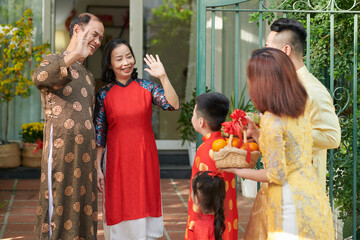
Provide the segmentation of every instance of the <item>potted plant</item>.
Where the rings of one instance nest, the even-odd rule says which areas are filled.
[[[49,48],[49,44],[44,44],[37,46],[32,46],[31,40],[32,38],[33,25],[32,18],[33,14],[30,8],[24,11],[23,17],[13,24],[5,25],[1,23],[0,27],[0,96],[2,101],[6,103],[5,130],[4,136],[1,137],[0,142],[0,167],[7,168],[16,167],[20,165],[20,149],[18,143],[9,143],[8,138],[9,110],[9,103],[15,96],[26,97],[30,95],[30,86],[33,84],[30,77],[28,69],[31,69],[31,62],[33,58],[37,62],[41,61],[42,54],[47,53]]]
[[[196,87],[192,93],[192,97],[190,100],[186,102],[181,104],[181,112],[178,121],[179,126],[178,126],[176,130],[180,131],[182,141],[182,145],[187,144],[188,146],[189,162],[191,167],[193,164],[196,152],[196,133],[192,125],[191,119],[193,114],[193,112],[195,105],[196,91]]]
[[[36,122],[32,122],[34,123],[27,123],[22,125],[21,129],[22,129],[20,133],[23,144],[22,155],[22,166],[29,167],[41,167],[41,162],[43,142],[42,143],[43,137],[43,133],[44,123]]]

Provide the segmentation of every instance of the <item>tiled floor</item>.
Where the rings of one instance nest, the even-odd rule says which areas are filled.
[[[0,239],[8,240],[29,239],[33,239],[32,234],[35,217],[35,212],[38,201],[39,180],[35,179],[9,179],[5,180],[0,180]],[[164,235],[160,240],[180,240],[184,238],[185,228],[187,217],[187,202],[188,198],[190,181],[183,179],[161,179],[161,185],[162,197],[164,212]],[[243,234],[245,230],[253,202],[253,199],[246,198],[239,194],[238,197],[239,221],[239,239],[243,239]],[[102,213],[99,214],[98,237],[99,240],[103,240]],[[99,213],[101,204],[101,194],[99,194]]]

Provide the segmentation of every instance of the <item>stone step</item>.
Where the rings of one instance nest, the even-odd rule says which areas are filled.
[[[166,165],[189,165],[189,160],[188,151],[186,150],[178,150],[166,151],[162,150],[161,152],[159,149],[158,154],[159,158],[159,162],[160,166],[165,164]]]
[[[163,179],[173,178],[174,179],[190,179],[191,175],[191,169],[190,165],[160,165],[160,178]]]
[[[186,150],[174,150],[170,151],[158,151],[160,167],[160,177],[163,179],[169,178],[178,179],[190,179],[191,175],[191,167],[189,164],[189,160],[188,151]]]
[[[160,174],[161,178],[189,179],[191,175],[191,168],[189,164],[189,159],[187,151],[159,151]],[[19,167],[15,168],[11,168],[7,169],[3,168],[0,168],[0,179],[12,179],[16,178],[21,179],[39,179],[41,173],[40,168]]]
[[[23,179],[40,179],[41,171],[41,169],[39,168],[19,167],[15,168],[0,168],[0,179],[16,179],[14,178]]]

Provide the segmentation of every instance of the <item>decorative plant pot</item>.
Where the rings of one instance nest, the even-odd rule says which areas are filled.
[[[194,161],[194,160],[196,153],[196,142],[188,142],[188,151],[189,159],[189,163],[192,168]]]
[[[14,168],[20,166],[21,162],[20,153],[20,148],[18,143],[12,143],[10,144],[0,145],[0,168]]]
[[[36,151],[38,144],[36,143],[23,143],[22,158],[22,166],[26,167],[30,167],[37,168],[41,167],[42,149],[43,148],[41,148]]]
[[[244,197],[251,198],[255,198],[257,194],[257,182],[252,180],[246,179],[240,179],[241,183],[242,194]]]

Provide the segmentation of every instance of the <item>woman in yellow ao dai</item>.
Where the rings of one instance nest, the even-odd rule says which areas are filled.
[[[250,169],[223,169],[234,173],[241,177],[251,179],[256,181],[268,183],[266,211],[267,233],[267,239],[285,240],[302,239],[330,240],[334,239],[334,231],[331,210],[329,204],[329,200],[320,187],[315,170],[311,162],[312,158],[312,129],[308,112],[305,108],[308,96],[305,89],[297,77],[295,69],[289,57],[281,51],[273,48],[263,48],[253,52],[252,56],[248,63],[247,70],[249,95],[254,105],[262,115],[260,124],[261,132],[256,128],[250,117],[247,131],[248,135],[254,138],[259,144],[265,168],[260,170]]]
[[[329,200],[321,188],[314,168],[311,162],[312,156],[312,133],[310,121],[308,115],[306,114],[296,119],[286,116],[280,117],[266,111],[261,120],[261,131],[259,141],[260,150],[262,154],[265,167],[269,181],[268,194],[267,216],[268,230],[268,239],[288,239],[334,239],[334,233],[332,216],[329,204]],[[298,232],[298,237],[295,238],[290,235],[284,234],[284,232],[289,232],[289,227],[291,232]],[[283,211],[286,208],[290,214]]]

